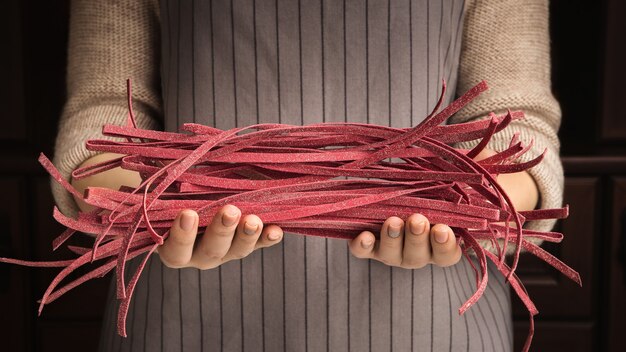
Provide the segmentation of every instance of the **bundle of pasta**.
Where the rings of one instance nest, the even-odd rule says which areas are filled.
[[[48,287],[41,300],[39,310],[73,288],[90,279],[103,276],[115,268],[118,298],[121,302],[118,314],[118,333],[126,337],[125,320],[133,291],[148,258],[167,237],[174,219],[182,209],[193,209],[199,213],[200,228],[206,227],[215,212],[226,203],[236,205],[244,213],[255,213],[263,222],[279,225],[286,233],[349,239],[366,230],[377,233],[386,217],[397,216],[404,219],[414,212],[423,213],[431,222],[449,224],[476,274],[476,292],[458,309],[461,315],[480,298],[487,285],[487,260],[493,261],[529,310],[531,326],[524,350],[529,348],[533,333],[533,318],[538,312],[515,273],[522,249],[542,259],[579,284],[579,274],[528,239],[561,242],[562,233],[535,231],[523,228],[525,221],[568,217],[568,208],[517,211],[510,199],[496,180],[498,174],[527,170],[541,162],[543,154],[525,162],[516,161],[531,148],[532,142],[525,145],[515,135],[508,148],[480,161],[472,160],[485,148],[491,137],[514,120],[523,118],[523,112],[513,112],[483,120],[453,125],[440,125],[488,87],[483,81],[441,111],[445,85],[435,110],[417,126],[404,129],[357,123],[326,123],[303,126],[276,124],[260,124],[226,131],[198,124],[183,124],[180,133],[138,129],[133,118],[129,81],[128,86],[129,115],[126,126],[105,125],[103,135],[121,137],[121,141],[91,140],[85,145],[89,150],[123,154],[120,158],[75,170],[71,177],[78,179],[118,167],[139,172],[143,181],[135,190],[124,186],[119,190],[91,187],[81,194],[69,184],[42,153],[39,160],[49,173],[70,192],[96,208],[73,219],[54,209],[53,217],[68,229],[52,242],[55,250],[76,232],[92,233],[95,237],[92,248],[67,246],[79,256],[71,261],[35,262],[4,258],[0,261],[31,266],[64,267]],[[129,282],[125,282],[125,262],[141,255],[143,260]],[[94,263],[96,267],[88,273],[61,286],[61,282],[77,268]],[[471,150],[455,149],[448,144],[478,139],[479,143]],[[513,262],[508,267],[505,257],[507,247],[514,247]],[[469,255],[477,256],[480,268],[475,267]]]

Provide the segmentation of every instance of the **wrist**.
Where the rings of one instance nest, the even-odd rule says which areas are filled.
[[[100,187],[118,190],[123,185],[133,187],[139,186],[141,182],[141,177],[139,172],[127,170],[118,167],[113,169],[77,180],[71,179],[70,182],[82,195],[87,187]],[[122,154],[108,153],[102,153],[85,160],[79,167],[91,166],[102,162],[120,157]],[[78,197],[74,197],[79,209],[84,212],[94,209]]]
[[[517,211],[527,211],[536,209],[539,204],[539,193],[537,185],[532,176],[527,171],[510,174],[501,174],[498,178],[498,182],[504,189],[510,198]]]

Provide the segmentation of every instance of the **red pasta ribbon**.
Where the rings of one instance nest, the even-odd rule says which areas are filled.
[[[138,188],[123,187],[118,190],[90,187],[82,195],[68,183],[45,155],[40,155],[39,162],[61,186],[96,209],[73,220],[54,208],[53,217],[67,229],[52,242],[54,251],[78,231],[96,235],[92,249],[67,245],[78,257],[72,260],[37,262],[0,258],[1,262],[40,267],[63,267],[39,301],[39,314],[44,306],[84,282],[116,270],[117,296],[121,301],[118,316],[118,334],[126,336],[125,321],[134,289],[148,258],[167,237],[175,218],[182,209],[193,209],[200,214],[199,231],[203,231],[214,213],[225,204],[237,205],[243,213],[254,213],[265,223],[273,223],[293,234],[351,239],[364,230],[379,232],[382,221],[391,216],[407,217],[416,212],[424,214],[431,222],[448,224],[452,228],[467,259],[476,273],[476,292],[458,309],[461,315],[481,298],[488,281],[487,260],[494,262],[528,309],[531,323],[524,351],[529,349],[534,330],[533,317],[539,313],[515,272],[522,249],[540,258],[580,285],[582,280],[577,272],[529,240],[534,238],[559,243],[563,238],[562,233],[536,231],[522,228],[526,221],[567,218],[569,207],[518,212],[496,179],[498,174],[519,172],[535,166],[542,161],[545,152],[525,162],[516,161],[532,147],[532,141],[525,145],[515,134],[508,148],[480,161],[473,160],[487,145],[494,134],[504,129],[513,121],[524,117],[521,111],[509,111],[500,117],[490,113],[489,119],[452,125],[440,125],[488,88],[483,81],[440,111],[445,93],[445,81],[436,109],[423,121],[413,128],[398,128],[356,123],[325,123],[302,126],[279,124],[260,124],[225,131],[197,124],[183,124],[179,133],[138,129],[132,109],[130,80],[128,82],[128,118],[125,126],[104,125],[103,135],[122,138],[118,141],[90,140],[85,143],[87,150],[120,153],[126,156],[74,170],[72,178],[80,179],[118,167],[139,172],[143,181]],[[61,282],[76,269],[97,261],[95,269],[62,286]],[[125,262],[143,254],[143,259],[129,282],[125,282]],[[472,150],[456,149],[446,144],[481,139]],[[505,252],[509,242],[515,245],[512,267],[505,263]],[[469,256],[473,252],[478,259],[479,268],[475,267]],[[491,249],[481,246],[480,241],[491,244]]]

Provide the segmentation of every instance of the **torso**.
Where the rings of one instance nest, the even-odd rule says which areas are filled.
[[[190,1],[162,0],[162,83],[166,130],[175,130],[183,122],[196,122],[224,129],[266,122],[293,124],[345,121],[404,127],[418,124],[433,109],[444,78],[448,85],[447,104],[454,96],[461,43],[464,1],[314,1],[306,0]],[[456,310],[474,292],[473,271],[464,257],[459,264],[449,268],[427,267],[417,270],[406,270],[351,256],[345,241],[286,234],[281,245],[257,251],[243,260],[229,262],[215,270],[199,271],[195,269],[174,270],[164,267],[156,257],[151,259],[138,285],[128,318],[129,337],[122,341],[111,326],[103,331],[102,350],[133,349],[157,350],[296,351],[467,350],[510,350],[512,343],[509,291],[491,265],[489,287],[483,298],[463,317]],[[111,315],[116,305],[109,305]]]

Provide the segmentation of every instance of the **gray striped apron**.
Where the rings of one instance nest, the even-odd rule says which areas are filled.
[[[434,106],[444,78],[450,83],[446,103],[454,98],[463,24],[463,0],[438,1],[352,0],[161,0],[162,41],[162,85],[166,130],[175,130],[183,122],[197,122],[225,129],[265,122],[307,124],[328,121],[351,121],[403,127],[418,124]],[[359,259],[350,255],[346,241],[286,234],[282,243],[212,270],[172,269],[163,266],[156,255],[149,260],[132,300],[127,321],[128,338],[119,338],[114,327],[117,309],[112,282],[102,330],[100,351],[507,351],[512,349],[512,322],[509,289],[490,262],[489,285],[482,299],[461,317],[457,309],[475,290],[474,274],[466,259],[448,269],[431,266],[416,270],[389,267],[377,261]],[[127,269],[130,276],[138,264],[135,260]]]

